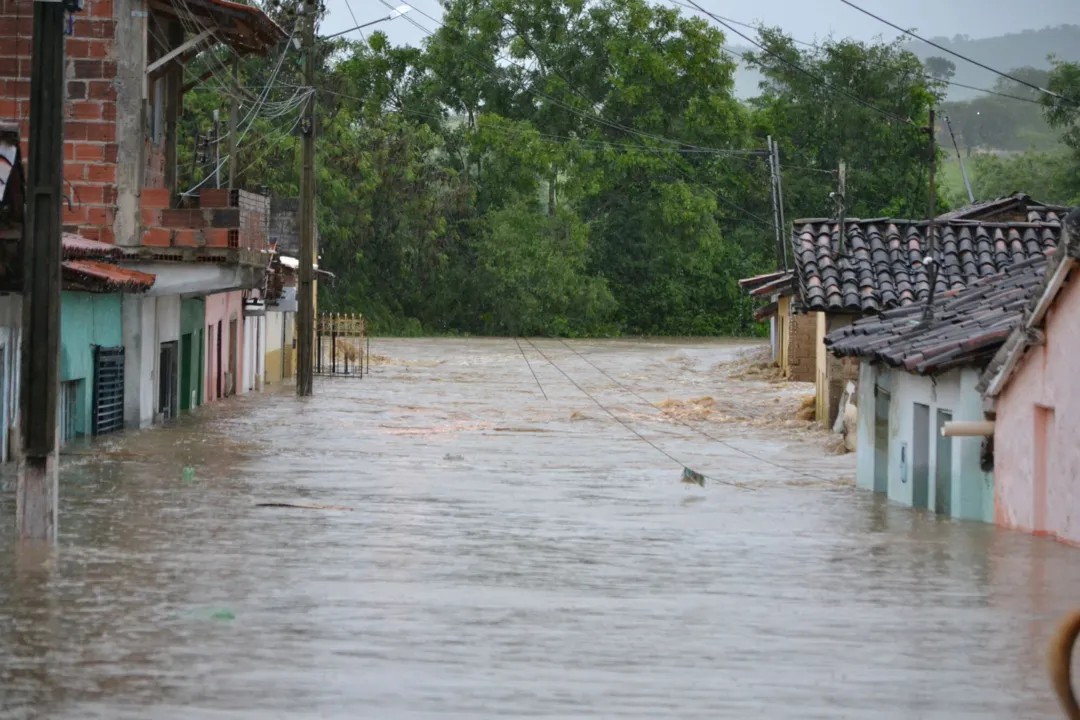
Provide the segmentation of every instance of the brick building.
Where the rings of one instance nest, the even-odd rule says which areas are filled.
[[[268,239],[270,199],[261,194],[228,187],[185,192],[177,162],[178,127],[185,93],[200,81],[185,84],[184,65],[207,50],[225,45],[237,56],[288,52],[285,32],[257,7],[226,0],[86,0],[85,10],[72,16],[65,44],[64,172],[66,200],[62,219],[65,236],[101,245],[94,250],[119,268],[154,278],[151,285],[113,282],[98,283],[92,287],[116,298],[100,302],[120,329],[110,362],[118,364],[123,380],[123,425],[142,427],[203,402],[201,387],[216,386],[206,371],[221,349],[212,345],[222,333],[204,323],[206,300],[222,293],[230,298],[212,306],[229,308],[230,316],[219,319],[238,336],[229,346],[242,354],[243,338],[253,338],[249,374],[260,366],[257,351],[261,319],[242,312],[250,298],[259,296],[271,254]],[[25,163],[30,126],[29,110],[33,0],[0,0],[0,125],[16,129]],[[242,355],[212,367],[232,374],[220,383],[237,393],[261,383],[241,381],[245,359]],[[0,261],[19,257],[19,233],[0,235]],[[18,292],[18,275],[7,268],[0,272],[0,292]],[[84,375],[70,382],[98,383],[98,368],[89,366]],[[98,408],[66,408],[80,417],[93,417]],[[61,327],[62,343],[72,338],[72,322]],[[97,397],[83,385],[70,397]],[[90,423],[73,433],[90,434]]]

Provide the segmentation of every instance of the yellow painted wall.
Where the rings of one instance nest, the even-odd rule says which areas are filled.
[[[823,341],[827,331],[827,324],[825,312],[815,312],[817,322],[816,327],[815,340],[816,354],[815,382],[816,416],[820,422],[824,422],[821,418],[827,418],[828,390],[828,354]]]
[[[268,350],[265,356],[265,379],[266,384],[274,384],[279,382],[282,375],[282,369],[283,353],[281,349]]]

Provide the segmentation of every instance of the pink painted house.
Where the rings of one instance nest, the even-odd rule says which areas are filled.
[[[210,402],[236,394],[239,390],[240,379],[243,375],[244,336],[243,291],[234,291],[209,295],[205,300],[206,344],[204,402]]]
[[[1043,283],[1031,301],[1023,321],[995,357],[983,379],[985,400],[996,414],[994,432],[995,523],[1002,526],[1054,537],[1064,542],[1080,545],[1080,380],[1075,363],[1080,356],[1080,208],[1067,217],[1062,240],[1048,266]]]

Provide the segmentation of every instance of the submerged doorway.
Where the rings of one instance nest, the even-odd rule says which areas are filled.
[[[942,431],[946,423],[951,422],[952,416],[951,411],[938,409],[937,414],[937,420],[935,433],[936,451],[935,486],[935,513],[946,516],[951,515],[952,485],[952,438],[942,436]]]
[[[930,428],[930,406],[920,403],[914,403],[912,448],[913,452],[912,465],[912,507],[929,509],[929,462]]]
[[[889,448],[889,413],[891,398],[889,391],[879,386],[875,386],[874,421],[874,492],[888,495]]]

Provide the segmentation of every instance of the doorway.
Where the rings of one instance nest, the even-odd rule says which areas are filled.
[[[159,393],[158,412],[164,421],[175,418],[178,414],[179,404],[178,390],[179,350],[176,340],[160,344],[159,363]]]
[[[180,351],[181,358],[180,369],[180,410],[185,411],[192,409],[194,402],[192,387],[192,378],[193,362],[192,358],[193,346],[193,333],[187,333],[181,336]]]
[[[912,446],[913,450],[912,467],[912,508],[929,508],[929,445],[930,423],[930,406],[914,402],[913,430]]]
[[[230,320],[229,327],[229,366],[228,377],[226,385],[226,392],[229,396],[236,394],[238,379],[237,375],[238,361],[238,351],[237,320],[235,317]]]
[[[889,412],[891,400],[890,392],[879,386],[875,386],[874,421],[874,492],[888,495],[889,450]]]
[[[952,422],[952,412],[939,409],[937,413],[937,418],[935,434],[936,452],[935,485],[935,513],[946,516],[951,515],[952,468],[952,438],[942,436],[942,431],[946,423]]]
[[[215,381],[215,399],[220,399],[222,396],[222,376],[223,374],[222,363],[223,351],[222,353],[223,324],[220,319],[217,324],[216,344]]]

